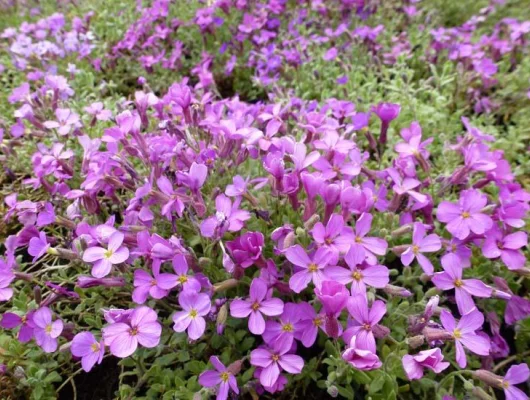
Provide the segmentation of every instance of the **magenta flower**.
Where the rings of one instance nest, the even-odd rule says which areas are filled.
[[[440,203],[437,210],[437,219],[447,224],[446,228],[452,235],[461,240],[467,238],[472,232],[478,235],[484,234],[487,230],[491,228],[493,223],[492,219],[480,211],[487,205],[487,197],[479,191],[474,189],[463,191],[457,204],[446,201]]]
[[[191,191],[196,194],[200,191],[199,190],[203,185],[206,179],[208,171],[208,167],[206,165],[193,162],[188,173],[178,173],[179,180],[187,186],[188,186]]]
[[[111,111],[104,109],[104,106],[102,102],[95,102],[84,108],[84,111],[91,115],[93,115],[97,120],[104,121],[111,119],[112,115]]]
[[[50,246],[47,240],[45,232],[39,232],[39,236],[31,238],[29,242],[28,253],[33,256],[34,256],[33,261],[34,262],[45,254]]]
[[[462,279],[463,270],[460,266],[459,259],[455,254],[450,254],[442,258],[442,265],[444,272],[437,273],[432,277],[432,281],[436,287],[442,290],[447,290],[454,289],[457,304],[460,314],[463,315],[474,309],[475,305],[472,296],[487,298],[491,297],[492,293],[492,289],[486,285],[481,281],[477,279]]]
[[[226,231],[236,232],[242,229],[246,220],[250,219],[251,215],[248,211],[239,209],[239,202],[235,201],[233,205],[232,202],[228,197],[223,194],[219,194],[215,200],[216,206],[216,214],[208,218],[201,223],[200,231],[203,236],[209,238],[216,236],[217,237],[222,237]]]
[[[201,385],[205,387],[213,387],[219,385],[216,400],[227,400],[230,388],[231,388],[234,393],[239,394],[239,390],[237,385],[237,381],[233,374],[222,364],[218,357],[214,356],[210,356],[210,361],[214,367],[215,371],[210,370],[202,372],[198,380]]]
[[[438,235],[434,234],[426,235],[426,231],[424,226],[421,222],[414,223],[412,245],[410,246],[402,253],[401,258],[402,263],[407,266],[411,264],[415,257],[425,273],[430,276],[434,273],[434,268],[429,259],[421,253],[435,252],[441,249],[442,244]]]
[[[80,126],[79,117],[76,113],[73,112],[69,109],[58,108],[55,112],[55,115],[58,121],[47,121],[43,124],[46,128],[51,129],[58,129],[58,133],[63,136],[70,133],[71,129]]]
[[[347,252],[354,237],[352,229],[346,225],[342,216],[336,214],[332,214],[325,227],[323,223],[319,222],[315,225],[311,231],[313,237],[318,246],[326,248],[338,257],[339,255]]]
[[[32,320],[34,325],[33,334],[38,345],[47,353],[52,353],[58,348],[57,340],[63,329],[63,322],[58,319],[52,322],[52,311],[47,307],[42,307],[33,314]]]
[[[10,268],[0,268],[0,301],[8,301],[13,295],[13,289],[9,287],[11,283],[15,278],[14,274]]]
[[[464,347],[476,354],[484,356],[488,356],[490,349],[490,341],[485,337],[476,333],[482,326],[484,321],[484,315],[475,309],[462,316],[457,324],[451,313],[443,309],[440,316],[441,322],[445,330],[452,333],[456,347],[456,361],[461,368],[465,368],[467,364],[467,360]]]
[[[437,373],[439,373],[449,367],[450,363],[443,361],[443,355],[439,347],[427,350],[421,351],[414,356],[407,354],[403,356],[402,361],[403,367],[409,380],[421,379],[424,373],[423,370],[425,368],[429,369]]]
[[[289,286],[294,292],[299,293],[307,287],[310,282],[313,282],[316,288],[320,288],[325,276],[323,270],[328,264],[330,261],[330,252],[325,248],[319,248],[311,259],[300,245],[296,245],[289,248],[285,251],[286,258],[293,264],[301,269],[301,270],[292,275],[289,281]]]
[[[102,329],[103,338],[105,345],[110,346],[110,352],[117,357],[124,358],[129,356],[135,352],[139,344],[147,348],[151,348],[155,347],[159,344],[162,328],[161,324],[157,320],[157,315],[154,310],[146,306],[140,306],[132,310],[126,310],[131,311],[129,315],[125,315],[116,322],[109,325]]]
[[[182,193],[173,189],[173,186],[169,179],[165,176],[161,176],[156,181],[158,188],[163,192],[159,194],[163,203],[161,211],[161,215],[165,216],[169,220],[173,219],[172,213],[176,212],[178,216],[182,216],[185,206],[181,199]]]
[[[349,293],[343,284],[333,281],[324,281],[320,289],[316,288],[315,293],[322,305],[327,315],[338,316],[346,306],[350,296]]]
[[[226,246],[236,264],[242,268],[247,268],[254,264],[259,262],[262,256],[262,252],[264,245],[264,235],[260,232],[245,232],[244,234],[231,241],[226,242]]]
[[[125,262],[129,257],[129,252],[128,248],[122,245],[125,236],[120,232],[117,231],[111,235],[108,242],[107,249],[97,246],[91,247],[86,250],[83,255],[83,261],[91,263],[94,263],[91,271],[93,276],[97,278],[102,278],[109,274],[113,265],[119,264]]]
[[[368,263],[372,265],[377,263],[376,255],[382,256],[386,254],[388,244],[385,240],[375,237],[366,237],[371,228],[373,218],[371,214],[367,213],[363,213],[357,221],[355,227],[355,238],[353,243],[351,244],[350,251],[359,252],[366,258]]]
[[[502,231],[496,227],[494,227],[485,234],[485,239],[482,248],[483,255],[487,258],[492,259],[500,257],[501,259],[510,270],[517,270],[523,268],[526,262],[526,258],[520,249],[528,244],[528,237],[526,232],[516,232],[511,234],[503,235]]]
[[[81,332],[74,337],[71,344],[71,353],[75,356],[81,358],[81,364],[84,371],[89,372],[96,363],[101,365],[105,351],[105,347],[102,339],[99,343],[91,332]]]
[[[282,370],[284,370],[289,373],[296,374],[300,373],[304,365],[304,361],[301,357],[294,354],[287,354],[290,350],[290,346],[286,346],[284,342],[284,344],[274,348],[262,347],[252,351],[250,357],[250,361],[252,365],[263,368],[260,375],[260,383],[265,387],[272,387],[278,379]]]
[[[267,283],[263,279],[256,278],[251,282],[249,300],[235,300],[230,303],[230,312],[233,317],[238,318],[245,318],[250,315],[248,325],[250,332],[256,335],[261,335],[265,330],[265,321],[262,314],[269,316],[277,316],[283,314],[284,305],[282,300],[275,298],[271,298],[267,295],[268,290]]]
[[[169,292],[169,290],[162,288],[172,284],[176,285],[176,280],[172,274],[160,274],[157,267],[155,268],[153,273],[154,277],[144,270],[138,269],[134,271],[134,279],[133,284],[135,288],[133,291],[132,296],[133,301],[138,304],[143,304],[149,295],[155,299],[163,299]]]
[[[2,315],[2,319],[0,323],[0,327],[7,329],[12,329],[20,326],[17,338],[20,342],[25,343],[29,342],[33,338],[35,325],[33,322],[33,317],[34,311],[29,311],[26,315],[20,316],[16,314],[7,312]]]
[[[366,292],[366,285],[377,288],[384,288],[389,282],[389,272],[387,267],[380,265],[363,265],[365,257],[363,253],[350,248],[344,259],[349,269],[337,266],[332,266],[326,267],[325,272],[326,276],[336,281],[346,285],[352,282],[351,289],[352,295],[360,294],[365,296]]]
[[[301,327],[300,320],[301,322],[303,308],[300,308],[300,304],[290,303],[285,303],[283,312],[279,318],[279,322],[267,320],[265,330],[262,335],[264,340],[270,347],[274,347],[278,346],[283,347],[284,345],[289,347],[292,346],[294,339],[301,334]]]
[[[297,337],[305,347],[311,347],[315,342],[317,338],[319,328],[325,331],[325,315],[322,313],[317,314],[313,306],[306,302],[298,303],[298,309],[301,315],[301,317],[297,325],[301,334]]]
[[[506,400],[521,400],[528,399],[527,395],[519,389],[514,386],[514,385],[523,383],[527,382],[530,376],[530,371],[527,364],[523,363],[518,365],[512,365],[508,370],[503,380],[501,385],[506,397]]]
[[[204,293],[198,293],[191,291],[184,291],[179,294],[179,303],[183,310],[174,314],[172,318],[175,324],[173,328],[176,332],[183,332],[187,330],[188,335],[190,339],[195,340],[199,339],[204,333],[206,326],[206,322],[203,317],[209,313],[211,308],[211,301],[209,296]]]
[[[380,368],[382,364],[378,356],[373,352],[364,348],[360,348],[357,344],[358,340],[356,336],[353,336],[350,341],[349,345],[342,354],[342,358],[347,362],[357,369],[362,370],[371,370]]]
[[[347,307],[353,319],[351,326],[347,329],[345,331],[343,335],[345,341],[350,343],[353,336],[357,337],[356,343],[359,348],[368,350],[374,354],[376,351],[376,344],[373,329],[383,317],[386,312],[386,306],[384,302],[380,300],[375,300],[370,309],[368,306],[367,301],[364,295],[358,295],[350,298]]]

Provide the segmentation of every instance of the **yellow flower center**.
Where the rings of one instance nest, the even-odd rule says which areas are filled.
[[[156,286],[157,283],[155,279],[153,279],[152,281],[151,279],[150,285],[152,286]]]
[[[91,348],[92,352],[96,353],[99,352],[99,344],[97,343],[93,343],[91,346]]]
[[[511,384],[507,381],[506,380],[502,380],[501,383],[502,388],[507,389],[510,385]]]
[[[470,218],[470,213],[466,211],[462,213],[462,217],[466,219],[469,218]]]
[[[292,332],[294,329],[292,324],[288,323],[282,326],[282,330],[285,332]]]
[[[104,257],[108,259],[109,258],[113,255],[113,251],[112,250],[108,250],[104,253]]]
[[[178,281],[182,284],[186,283],[188,281],[188,277],[185,275],[180,275],[178,279]]]
[[[454,338],[456,339],[460,339],[462,336],[462,334],[460,330],[458,329],[454,329],[453,334]]]
[[[308,271],[312,273],[316,272],[318,270],[318,266],[316,264],[312,263],[311,263],[308,268]]]
[[[251,307],[253,311],[257,311],[259,309],[260,305],[258,302],[254,302]]]
[[[229,379],[230,375],[228,371],[227,373],[226,371],[220,374],[220,379],[224,382],[226,383]]]
[[[333,239],[331,238],[327,238],[326,240],[325,238],[325,242],[327,245],[331,245],[333,243]]]
[[[320,327],[322,324],[323,323],[322,318],[318,317],[313,320],[313,324],[317,327]]]
[[[356,237],[355,240],[355,242],[359,244],[362,243],[362,237]]]
[[[133,329],[132,327],[129,331],[130,335],[132,336],[136,336],[138,334],[138,330],[135,326]]]
[[[280,358],[279,355],[275,354],[271,356],[273,357],[272,358],[273,362],[277,362],[279,359]]]
[[[463,285],[463,284],[462,280],[458,279],[456,279],[454,283],[455,287],[462,287]]]
[[[365,331],[370,331],[371,329],[371,325],[367,323],[366,322],[363,326],[363,329],[367,330]]]
[[[362,274],[358,271],[354,271],[352,275],[352,278],[357,281],[360,281],[362,278]]]
[[[193,318],[197,317],[198,313],[197,310],[193,309],[191,311],[190,309],[189,315],[192,319]]]
[[[417,245],[413,245],[412,247],[412,251],[416,256],[419,252],[419,247]]]
[[[45,332],[49,334],[52,332],[52,325],[50,324],[45,327]]]

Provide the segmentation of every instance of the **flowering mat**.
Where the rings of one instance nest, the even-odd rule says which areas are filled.
[[[0,399],[164,399],[370,399],[375,400],[528,399],[530,348],[530,268],[527,261],[530,196],[530,11],[528,0],[137,0],[5,0],[0,7]]]

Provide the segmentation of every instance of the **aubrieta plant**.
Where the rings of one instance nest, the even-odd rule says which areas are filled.
[[[507,112],[515,104],[529,105],[527,80],[505,108],[502,102],[511,83],[500,75],[517,74],[529,65],[530,22],[509,17],[510,5],[498,0],[487,3],[464,23],[442,28],[443,18],[431,20],[438,7],[413,1],[266,1],[224,0],[190,3],[184,11],[178,1],[124,2],[119,23],[113,13],[121,4],[100,5],[97,0],[82,5],[63,4],[46,18],[28,4],[6,6],[6,14],[25,20],[1,33],[2,102],[0,123],[1,205],[0,210],[0,397],[8,399],[98,398],[143,399],[385,399],[527,399],[529,390],[530,314],[527,219],[530,206],[528,145],[510,148],[500,133],[504,129],[522,142],[529,139],[527,125],[518,125],[525,111]],[[120,40],[111,41],[113,21]],[[367,73],[360,77],[358,66],[362,62]]]

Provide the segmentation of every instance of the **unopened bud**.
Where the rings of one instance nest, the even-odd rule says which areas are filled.
[[[476,378],[488,385],[488,386],[501,389],[503,387],[502,382],[503,384],[503,377],[502,377],[491,372],[483,369],[473,371],[472,375]]]
[[[474,387],[472,390],[472,394],[478,399],[483,400],[493,400],[493,398],[485,392],[482,388],[478,387]]]
[[[433,328],[425,327],[422,332],[425,337],[429,342],[434,341],[440,340],[442,341],[453,340],[453,336],[450,332],[446,331],[446,330]]]
[[[383,289],[385,293],[395,296],[402,297],[408,297],[412,296],[412,292],[404,288],[397,286],[389,284],[387,284]]]
[[[471,391],[475,388],[474,384],[470,381],[468,380],[464,380],[464,386],[465,390],[470,391]]]
[[[434,288],[430,288],[425,294],[425,297],[430,298],[435,297],[439,294],[440,290],[435,287],[432,287]]]
[[[299,227],[297,228],[296,229],[296,236],[303,237],[307,236],[306,235],[306,231],[303,228]]]
[[[382,325],[377,324],[372,327],[372,331],[374,335],[377,339],[381,339],[389,335],[390,331],[391,330],[387,327]]]
[[[198,263],[201,268],[204,268],[210,265],[211,264],[211,260],[210,259],[205,257],[201,257],[200,259],[199,257]]]
[[[513,270],[511,271],[521,276],[529,277],[530,275],[530,269],[528,268],[519,268],[521,269]]]
[[[398,256],[400,256],[411,246],[407,245],[397,245],[399,246],[395,246],[391,249],[394,254]]]
[[[35,302],[38,304],[36,305],[40,305],[42,300],[42,294],[41,289],[39,286],[35,286],[33,289],[34,296]]]
[[[230,364],[227,368],[228,371],[233,375],[238,375],[241,370],[243,363],[243,361],[241,360],[236,360],[236,361]]]
[[[76,229],[76,223],[71,220],[61,216],[56,216],[56,218],[55,222],[59,225],[67,228],[72,231]]]
[[[20,366],[16,366],[13,373],[14,377],[18,379],[19,380],[26,378],[26,375],[24,369]]]
[[[70,260],[75,260],[81,258],[75,252],[67,249],[61,248],[55,248],[55,249],[57,252],[59,257]]]
[[[284,240],[283,247],[285,249],[290,247],[294,245],[295,243],[296,237],[294,233],[295,232],[289,232],[286,236]]]
[[[417,335],[406,339],[406,342],[409,347],[413,349],[419,347],[423,345],[425,341],[425,337],[422,335]]]
[[[428,275],[424,273],[422,273],[420,277],[420,281],[423,283],[427,283],[428,282],[431,280],[431,276]]]
[[[395,230],[391,233],[392,238],[396,238],[408,233],[412,232],[413,227],[412,226],[411,224],[406,224]]]
[[[70,340],[69,342],[68,342],[64,344],[59,347],[59,351],[65,353],[63,352],[68,352],[70,350],[72,343]]]
[[[228,279],[226,280],[218,283],[214,285],[214,291],[216,292],[223,291],[236,287],[238,284],[238,280],[234,279]]]
[[[221,306],[217,315],[216,322],[217,328],[217,332],[221,335],[224,329],[224,326],[226,322],[228,314],[228,310],[227,305],[226,303]]]
[[[333,385],[329,387],[328,386],[327,392],[332,398],[336,398],[339,394],[339,391],[337,387]]]

